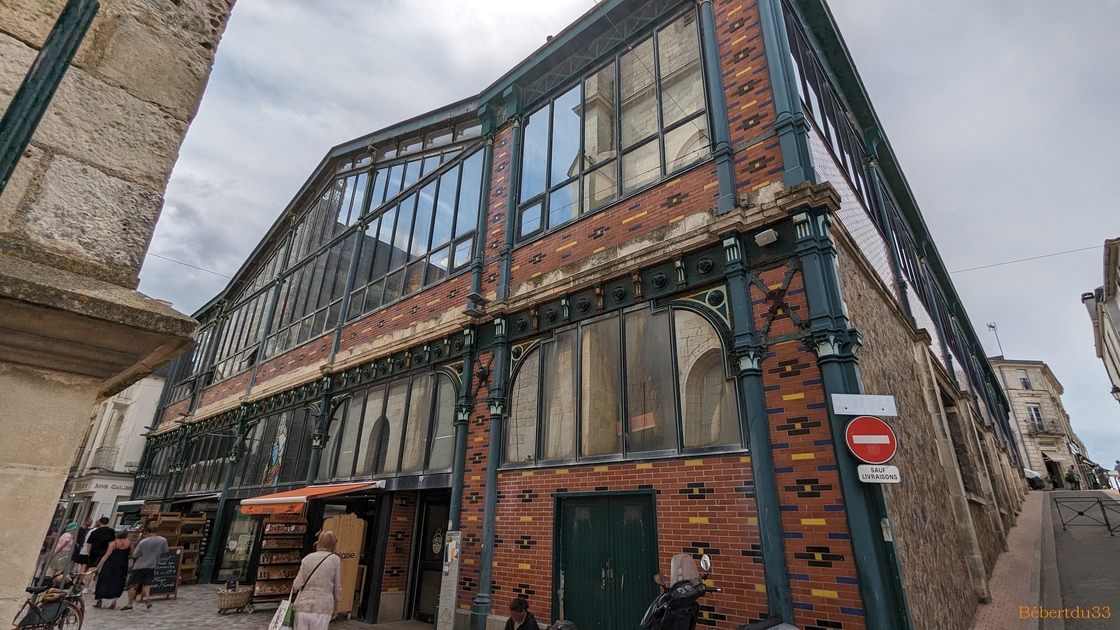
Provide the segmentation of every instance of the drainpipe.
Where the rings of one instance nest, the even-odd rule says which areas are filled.
[[[725,93],[723,87],[723,76],[719,57],[718,36],[715,24],[714,12],[711,0],[701,0],[699,4],[700,14],[700,34],[707,91],[709,96],[709,107],[710,123],[713,133],[713,153],[716,163],[719,196],[717,210],[721,215],[736,207],[737,197]]]
[[[818,181],[813,167],[808,138],[810,126],[802,110],[790,45],[781,0],[759,0],[757,5],[771,87],[771,92],[776,115],[774,127],[779,139],[784,168],[783,183],[787,188],[807,180],[815,185]]]
[[[756,331],[749,291],[750,284],[743,255],[743,249],[738,232],[722,235],[725,254],[730,304],[735,325],[733,355],[738,361],[741,404],[740,420],[748,439],[762,554],[769,615],[779,614],[787,621],[793,621],[792,597],[784,541],[777,479],[775,473],[763,384],[761,364],[766,355],[766,346]]]
[[[853,556],[859,578],[859,588],[868,630],[908,630],[912,627],[890,526],[889,514],[881,488],[877,485],[859,482],[857,468],[859,463],[847,448],[844,437],[847,418],[836,413],[830,396],[835,393],[863,393],[855,355],[862,342],[859,331],[848,327],[836,269],[835,249],[830,236],[831,218],[829,208],[804,208],[793,216],[797,237],[795,249],[801,264],[811,328],[805,343],[816,353],[826,400]]]
[[[498,472],[504,408],[504,386],[507,343],[504,317],[498,316],[494,321],[495,336],[492,348],[494,368],[492,374],[488,400],[490,413],[490,435],[487,458],[482,543],[478,589],[471,615],[471,630],[486,630],[488,617],[491,610],[491,583],[497,497]]]
[[[448,531],[459,531],[462,506],[468,426],[469,417],[473,407],[473,399],[471,389],[473,374],[474,344],[475,333],[472,327],[464,327],[463,370],[462,382],[456,407],[456,417],[454,427],[454,441],[455,445],[453,459],[452,486]]]
[[[226,523],[226,512],[228,497],[232,483],[236,465],[240,457],[241,445],[245,435],[245,429],[248,407],[242,405],[239,410],[238,418],[232,444],[227,457],[228,464],[215,519],[210,531],[211,538],[207,545],[207,551],[199,567],[199,583],[211,583],[220,547],[219,542]]]

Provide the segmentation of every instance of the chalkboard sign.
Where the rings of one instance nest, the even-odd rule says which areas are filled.
[[[183,547],[171,547],[168,552],[160,555],[154,567],[154,573],[150,589],[151,595],[177,596],[177,591],[179,584],[179,571]]]

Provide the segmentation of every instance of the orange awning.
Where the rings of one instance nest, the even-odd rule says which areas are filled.
[[[376,487],[383,487],[383,481],[317,486],[309,486],[304,488],[246,499],[241,501],[241,514],[298,514],[302,512],[305,505],[309,499],[320,498],[342,495]]]

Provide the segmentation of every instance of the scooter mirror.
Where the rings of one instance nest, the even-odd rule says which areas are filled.
[[[662,574],[658,573],[653,578],[655,583],[659,585],[664,587],[667,583],[666,578]]]
[[[706,572],[710,571],[711,567],[711,559],[707,554],[703,554],[700,560],[700,566],[703,571]]]

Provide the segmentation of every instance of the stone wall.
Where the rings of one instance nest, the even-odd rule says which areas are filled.
[[[0,410],[0,432],[13,437],[0,455],[0,514],[4,514],[0,544],[0,618],[12,618],[34,565],[38,545],[15,543],[42,540],[96,400],[118,392],[170,360],[192,342],[198,323],[137,291],[138,274],[162,204],[162,195],[187,127],[198,106],[233,0],[102,0],[101,8],[0,199]],[[0,109],[6,110],[63,8],[66,0],[0,0]]]
[[[923,342],[861,254],[840,234],[838,264],[840,282],[852,326],[864,335],[859,365],[865,393],[895,396],[899,417],[886,419],[898,436],[898,454],[890,464],[900,467],[903,483],[884,486],[910,612],[916,628],[967,629],[977,603],[966,558],[969,541],[962,538],[947,486],[957,480],[947,479],[938,450],[938,434],[922,391],[923,367],[915,359],[914,345],[928,343],[928,336]]]
[[[138,282],[137,274],[162,205],[162,194],[188,125],[194,116],[212,64],[216,47],[232,3],[228,0],[189,0],[180,4],[156,0],[104,0],[97,16],[0,201],[0,251],[134,289]],[[7,107],[66,1],[62,0],[8,0],[0,3],[0,106]]]

